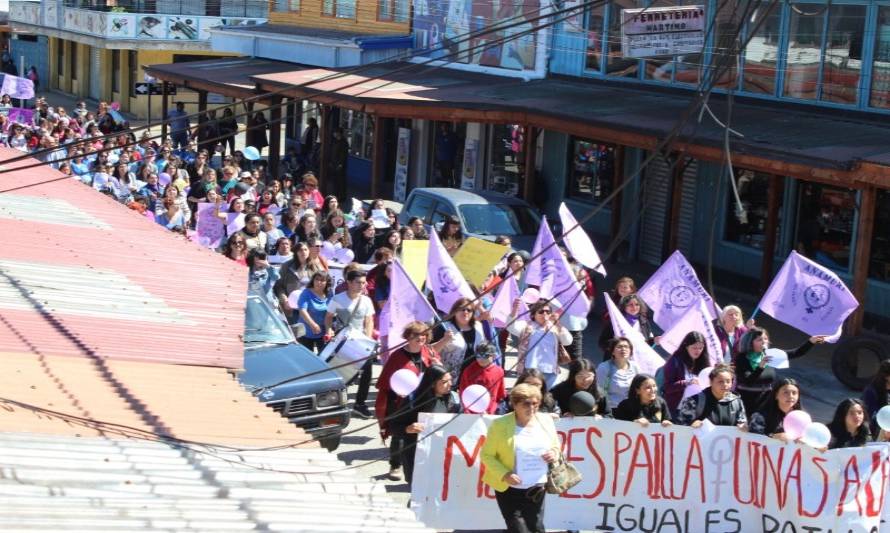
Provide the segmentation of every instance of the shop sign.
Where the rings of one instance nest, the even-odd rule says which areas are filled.
[[[408,174],[408,167],[410,148],[411,129],[406,128],[399,128],[397,144],[396,160],[394,180],[394,200],[400,202],[404,202],[406,197]]]
[[[705,12],[703,6],[674,7],[631,9],[622,10],[622,25],[621,29],[622,53],[625,58],[639,58],[700,53],[704,47],[705,37]]]

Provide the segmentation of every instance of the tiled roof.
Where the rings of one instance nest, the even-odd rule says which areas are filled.
[[[215,253],[188,242],[150,220],[72,179],[59,179],[62,175],[48,166],[0,174],[0,233],[4,237],[0,254],[0,347],[3,351],[51,355],[66,355],[101,360],[105,358],[240,368],[244,362],[241,338],[247,278],[245,268]],[[10,158],[23,155],[16,150],[0,149],[0,162],[7,169],[34,163],[32,159],[10,164]]]
[[[158,443],[96,437],[82,438],[9,433],[0,436],[0,531],[94,532],[113,531],[221,532],[254,531],[358,532],[379,533],[432,531],[419,524],[409,510],[389,499],[382,484],[356,481],[351,471],[327,473],[345,466],[332,455],[321,449],[294,449],[264,452],[195,452]]]

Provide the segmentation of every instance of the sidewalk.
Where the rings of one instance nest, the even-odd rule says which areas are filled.
[[[835,345],[825,344],[815,347],[806,355],[792,362],[790,369],[777,371],[780,376],[794,378],[800,383],[804,407],[812,416],[814,420],[826,423],[830,421],[839,402],[848,397],[860,397],[860,391],[850,390],[836,379],[831,369],[831,359]],[[597,291],[596,307],[591,316],[590,323],[584,335],[584,356],[597,364],[603,360],[597,343],[602,327],[599,317],[603,311],[602,293],[612,288],[619,277],[631,276],[640,288],[658,267],[634,260],[630,262],[606,264],[606,269],[609,275],[606,279],[596,275],[595,280]],[[759,301],[760,293],[758,289],[738,286],[738,281],[714,271],[715,298],[720,305],[734,304],[740,306],[747,321]],[[809,336],[760,312],[756,318],[757,325],[766,328],[770,334],[771,344],[781,349],[790,349],[801,345]],[[707,289],[707,271],[695,265],[700,279]]]

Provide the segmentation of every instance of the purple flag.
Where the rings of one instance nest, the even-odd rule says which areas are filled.
[[[494,298],[490,312],[492,319],[492,324],[496,327],[501,328],[506,327],[510,320],[509,318],[512,311],[513,303],[521,294],[515,276],[510,276],[501,283]],[[528,314],[528,309],[525,303],[520,300],[519,311],[519,318]],[[519,319],[527,320],[528,317]]]
[[[556,245],[553,235],[548,225],[544,216],[532,252],[532,260],[527,268],[526,279],[527,284],[538,287],[542,298],[555,298],[568,315],[580,318],[586,318],[590,308],[590,301],[584,292],[582,286],[574,274],[567,260]]]
[[[625,337],[631,342],[633,349],[633,354],[632,358],[640,369],[641,373],[646,373],[654,376],[658,369],[664,365],[665,361],[653,348],[649,346],[640,331],[629,324],[607,293],[604,293],[610,319],[616,337],[621,336]]]
[[[222,221],[215,215],[215,210],[216,204],[212,203],[202,202],[198,204],[196,216],[196,238],[193,240],[204,247],[215,249],[221,245],[225,237],[225,226]]]
[[[583,265],[605,276],[607,275],[605,268],[590,238],[574,217],[564,202],[559,205],[559,213],[563,229],[563,234],[565,245],[576,260]]]
[[[860,305],[856,299],[843,282],[834,272],[797,253],[792,251],[760,301],[759,309],[780,321],[796,328],[812,336],[823,335],[828,337],[827,342],[835,342],[840,338],[843,321]]]
[[[33,110],[13,107],[8,109],[8,117],[11,123],[16,123],[31,126],[33,123]]]
[[[226,225],[227,235],[229,236],[233,235],[245,227],[245,213],[227,213],[227,227]]]
[[[711,314],[704,300],[699,299],[695,305],[691,306],[683,316],[668,330],[663,333],[659,340],[659,346],[672,353],[678,349],[684,337],[692,331],[697,331],[704,336],[709,359],[709,366],[724,362],[731,363],[723,360],[723,351],[712,322]]]
[[[449,313],[453,304],[462,297],[473,299],[475,296],[469,285],[440,241],[436,232],[432,231],[430,235],[430,243],[428,255],[428,270],[427,285],[434,295],[437,308],[445,313]]]
[[[3,79],[2,86],[0,86],[0,94],[6,94],[13,98],[24,99],[30,99],[35,97],[33,82],[29,79],[8,74],[5,74]]]
[[[693,268],[678,249],[666,260],[637,293],[640,298],[652,309],[655,322],[665,331],[669,330],[700,299],[704,300],[713,318],[716,313],[715,305],[711,297],[700,282]]]
[[[387,335],[390,340],[388,345],[392,346],[401,342],[401,335],[406,325],[412,321],[417,320],[424,322],[430,322],[438,319],[438,315],[428,301],[411,280],[398,260],[394,259],[392,263],[392,268],[390,282],[390,296],[381,312],[379,323],[379,330],[381,335]]]

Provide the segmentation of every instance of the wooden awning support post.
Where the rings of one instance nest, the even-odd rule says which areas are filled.
[[[860,335],[864,319],[871,251],[872,238],[873,234],[877,194],[877,189],[871,185],[861,190],[860,202],[858,214],[857,237],[853,268],[853,284],[852,291],[860,305],[851,315],[847,322],[847,333],[851,335]]]

